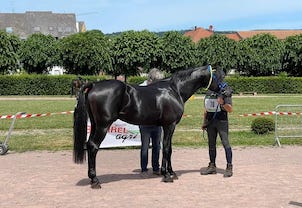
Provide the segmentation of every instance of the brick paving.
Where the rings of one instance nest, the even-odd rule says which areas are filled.
[[[125,150],[100,150],[97,157],[97,174],[102,183],[102,189],[94,190],[90,188],[87,176],[87,163],[80,165],[72,163],[72,151],[47,152],[40,151],[21,153],[10,152],[6,155],[0,157],[0,208],[20,208],[68,208],[83,207],[88,208],[93,207],[97,208],[108,207],[112,208],[119,207],[126,207],[136,208],[141,207],[190,208],[200,207],[204,208],[235,207],[253,208],[258,207],[284,207],[295,208],[302,207],[302,146],[285,146],[281,147],[250,147],[246,148],[238,147],[233,148],[234,162],[234,176],[230,178],[222,178],[225,167],[225,156],[222,148],[218,148],[218,156],[217,160],[218,174],[205,176],[200,175],[200,169],[206,167],[208,162],[207,148],[173,148],[172,161],[174,170],[180,178],[172,183],[161,182],[161,177],[150,176],[150,178],[142,179],[139,173],[139,149]]]

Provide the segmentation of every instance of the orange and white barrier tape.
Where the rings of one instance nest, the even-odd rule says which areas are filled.
[[[0,115],[0,119],[12,119],[16,116],[17,119],[25,118],[42,117],[56,115],[72,114],[75,112],[73,111],[67,111],[63,112],[50,113],[38,114],[25,114],[9,115]],[[183,114],[183,117],[191,117],[192,115],[187,114]]]
[[[240,115],[241,117],[252,116],[259,116],[274,115],[290,115],[288,116],[295,115],[301,115],[301,112],[278,112],[272,111],[270,112],[262,112],[258,113],[244,114]]]
[[[12,119],[16,116],[17,119],[25,118],[42,117],[56,115],[65,115],[72,114],[75,112],[73,111],[66,111],[64,112],[49,113],[37,114],[26,114],[8,115],[0,115],[0,119]],[[302,113],[300,112],[279,112],[272,111],[268,112],[252,113],[251,113],[239,115],[240,117],[257,116],[261,116],[276,115],[287,115],[291,116],[298,115],[302,115]],[[192,115],[188,114],[183,114],[183,117],[192,117]]]
[[[56,115],[62,115],[71,114],[75,111],[67,111],[63,112],[50,113],[36,114],[25,114],[9,115],[0,115],[0,119],[12,119],[16,116],[17,119],[25,118],[42,117]]]

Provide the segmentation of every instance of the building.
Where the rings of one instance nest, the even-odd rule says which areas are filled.
[[[73,34],[80,32],[84,32],[86,30],[84,22],[77,22],[75,14],[71,13],[53,13],[50,11],[28,11],[24,13],[0,13],[0,29],[5,31],[11,33],[18,35],[22,39],[26,39],[30,35],[36,33],[41,33],[45,35],[51,35],[56,38],[62,38],[67,36]]]
[[[279,39],[283,40],[290,36],[296,35],[300,35],[302,34],[302,30],[255,30],[247,31],[227,32],[214,32],[214,29],[212,25],[210,25],[208,30],[200,27],[196,27],[192,30],[191,31],[187,31],[184,35],[191,38],[196,44],[200,39],[209,37],[214,34],[216,33],[218,34],[222,34],[229,38],[234,40],[237,41],[248,38],[252,37],[259,34],[265,34],[265,33],[273,35]]]
[[[205,29],[200,27],[197,27],[195,26],[194,30],[188,31],[184,33],[184,36],[187,36],[191,38],[193,42],[197,43],[200,39],[206,38],[212,36],[214,34],[213,27],[210,26],[209,29]]]
[[[243,31],[238,31],[237,33],[240,38],[243,39],[249,38],[256,35],[261,34],[270,34],[276,37],[281,40],[283,40],[290,36],[299,35],[301,35],[302,34],[302,30],[283,30],[279,29],[281,30],[261,30]]]

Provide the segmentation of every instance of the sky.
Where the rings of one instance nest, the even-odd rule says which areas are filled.
[[[215,31],[237,31],[267,29],[302,29],[302,0],[0,0],[0,13],[24,13],[27,11],[51,11],[54,13],[75,13],[77,21],[84,21],[87,30],[97,29],[106,34],[131,30],[141,31],[142,30],[148,30],[152,32],[159,32],[175,30],[188,30],[192,29],[196,26],[206,28],[213,25]]]

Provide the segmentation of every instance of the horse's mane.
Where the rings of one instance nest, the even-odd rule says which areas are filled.
[[[174,81],[182,81],[188,78],[194,70],[195,69],[191,68],[189,69],[176,71],[171,77],[171,80]]]

